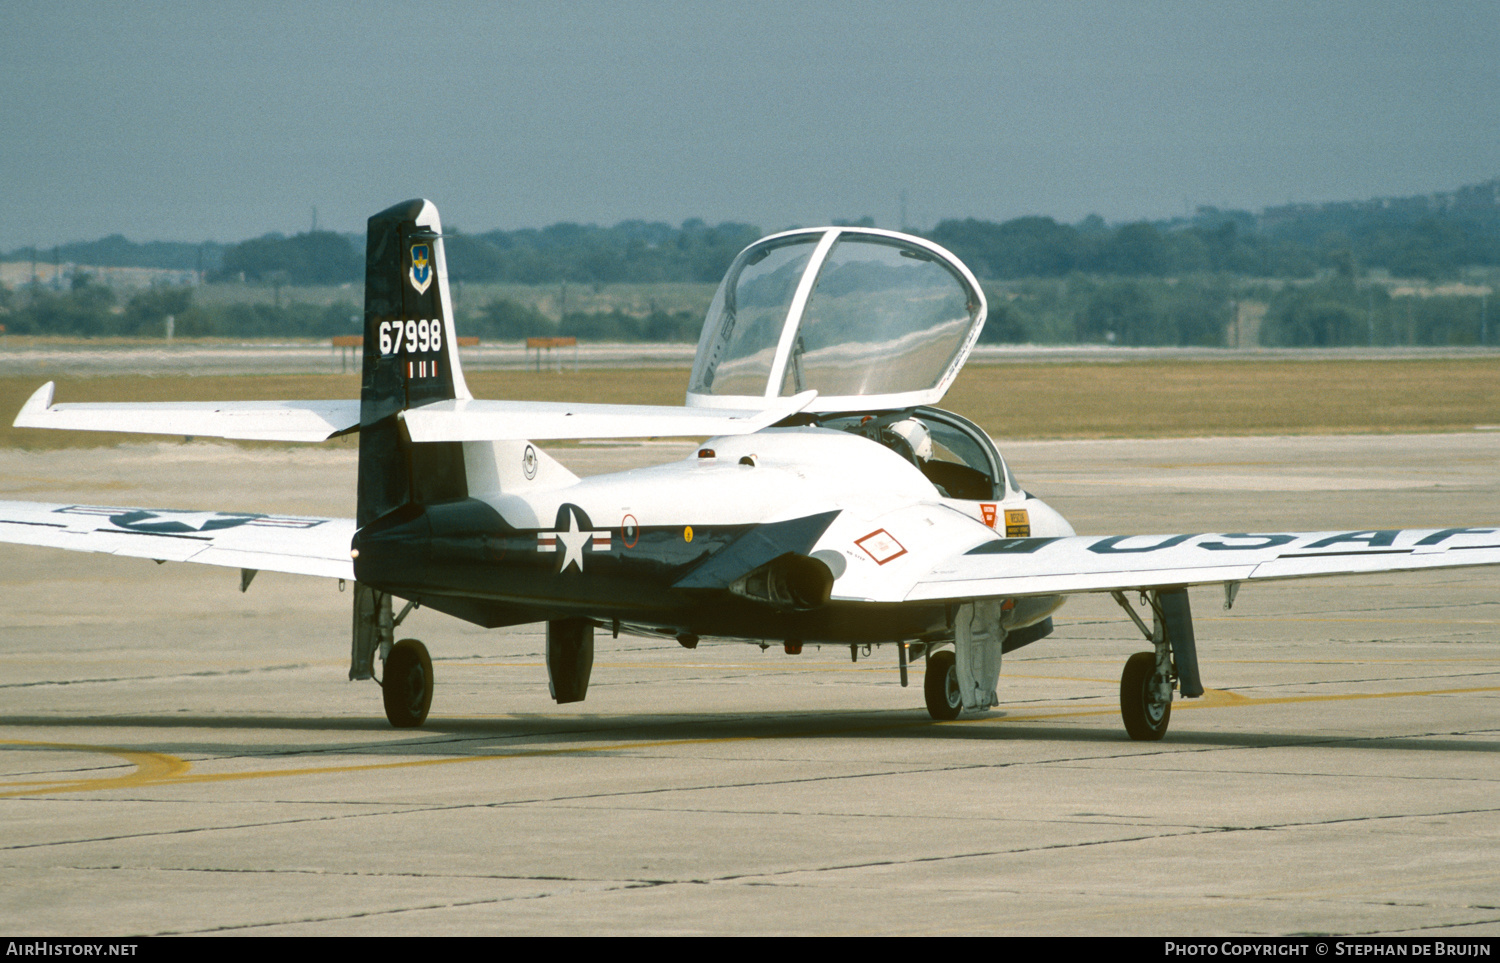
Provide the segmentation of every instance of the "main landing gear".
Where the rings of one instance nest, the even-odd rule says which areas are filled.
[[[1127,733],[1134,740],[1151,741],[1160,740],[1166,733],[1170,719],[1173,687],[1171,678],[1157,672],[1156,652],[1139,652],[1132,655],[1125,664],[1120,686],[1121,713]]]
[[[1169,727],[1174,688],[1179,688],[1183,697],[1196,698],[1204,693],[1199,674],[1190,611],[1186,588],[1175,587],[1142,591],[1142,602],[1152,610],[1153,624],[1149,630],[1121,591],[1111,593],[1116,601],[1153,645],[1153,651],[1135,653],[1126,662],[1120,683],[1120,700],[1122,720],[1131,739],[1141,741],[1161,740]]]
[[[924,697],[929,714],[935,721],[946,721],[956,719],[963,709],[954,651],[944,650],[927,655],[924,677]]]
[[[410,728],[422,725],[429,713],[434,691],[433,669],[430,656],[424,644],[414,639],[406,639],[394,644],[384,664],[384,676],[381,682],[384,706],[388,720],[395,728]]]
[[[374,660],[378,651],[384,663],[383,679],[378,680],[382,688],[384,708],[389,721],[395,728],[412,728],[422,725],[430,711],[434,690],[434,676],[431,658],[425,646],[419,640],[407,639],[393,643],[394,630],[415,607],[415,601],[409,601],[399,615],[393,616],[391,595],[356,582],[354,586],[353,623],[350,680],[374,679]]]

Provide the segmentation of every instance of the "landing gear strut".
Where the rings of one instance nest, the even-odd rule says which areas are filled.
[[[427,716],[432,702],[434,687],[432,661],[424,644],[414,639],[406,639],[394,644],[385,663],[382,684],[384,706],[388,720],[395,728],[410,728],[422,725]]]
[[[927,655],[924,677],[924,697],[929,714],[935,721],[946,721],[956,719],[962,710],[962,700],[956,666],[955,654],[951,651],[945,650]]]

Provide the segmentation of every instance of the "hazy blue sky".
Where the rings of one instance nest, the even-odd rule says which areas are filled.
[[[867,2],[219,3],[0,1],[0,248],[127,234],[131,239],[226,240],[307,229],[314,204],[322,227],[359,232],[368,214],[412,195],[435,199],[449,225],[471,230],[624,219],[744,221],[770,229],[865,215],[895,227],[904,190],[911,223],[926,227],[944,217],[1008,218],[1037,212],[1071,222],[1093,212],[1113,221],[1173,215],[1196,203],[1256,209],[1269,204],[1426,193],[1500,176],[1500,2],[1074,3]]]

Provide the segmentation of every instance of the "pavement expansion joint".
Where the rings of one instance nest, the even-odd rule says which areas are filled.
[[[23,682],[0,683],[0,689],[101,684],[126,684],[148,682],[164,682],[268,674],[295,671],[303,671],[313,667],[310,663],[294,663],[219,670],[207,670],[184,673],[173,673],[157,675],[137,675],[95,678],[54,680],[39,680]]]
[[[1477,808],[1471,809],[1422,812],[1365,814],[1356,816],[1331,817],[1326,819],[1311,820],[1228,828],[1224,832],[1271,832],[1365,823],[1373,823],[1452,816],[1480,816],[1500,813],[1500,808]]]
[[[548,899],[557,896],[577,895],[573,890],[558,892],[550,892],[511,896],[453,901],[313,917],[228,925],[193,930],[165,931],[153,934],[160,936],[183,935],[205,935],[215,933],[239,932],[265,928],[294,926],[417,913]],[[643,884],[625,883],[615,886],[607,886],[600,889],[588,888],[583,892],[605,892],[649,888],[664,884],[652,882]]]
[[[269,875],[302,875],[328,877],[414,879],[439,879],[589,884],[656,885],[670,881],[533,874],[421,872],[407,871],[354,871],[299,867],[210,867],[178,866],[138,867],[113,865],[109,866],[78,866],[62,867],[81,871],[114,870],[142,872]]]

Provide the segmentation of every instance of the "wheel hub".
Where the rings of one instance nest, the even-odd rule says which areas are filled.
[[[407,676],[405,680],[408,691],[408,700],[410,708],[413,713],[420,713],[425,694],[425,674],[420,665],[415,665]]]

